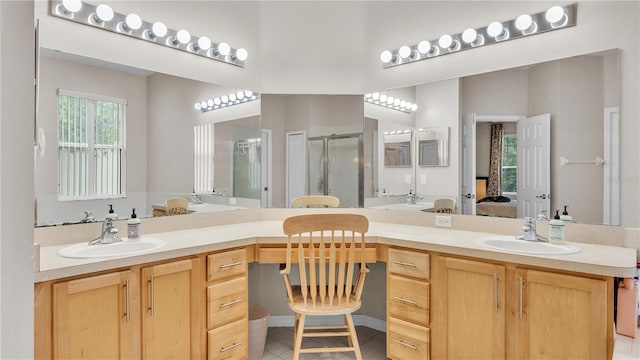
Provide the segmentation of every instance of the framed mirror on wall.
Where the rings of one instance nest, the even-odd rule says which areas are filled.
[[[411,130],[404,130],[384,132],[384,163],[385,167],[411,167],[412,165],[411,156],[412,134]]]
[[[437,166],[449,166],[449,151],[448,147],[449,137],[449,127],[437,127],[435,128],[422,128],[418,129],[418,163],[420,167]]]

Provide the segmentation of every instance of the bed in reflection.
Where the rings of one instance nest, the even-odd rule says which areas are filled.
[[[487,197],[486,195],[487,183],[488,179],[485,177],[478,177],[476,180],[476,193],[477,197],[476,210],[476,215],[498,217],[513,218],[517,218],[517,202],[505,196]]]

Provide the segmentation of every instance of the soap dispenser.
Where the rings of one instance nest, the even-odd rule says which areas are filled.
[[[564,210],[561,216],[560,215],[560,220],[564,221],[566,223],[571,223],[572,221],[572,217],[568,214],[567,207],[569,206],[565,205],[564,208]]]
[[[554,244],[564,244],[564,221],[562,221],[559,214],[559,210],[557,210],[553,218],[549,223],[549,243]]]
[[[139,239],[141,234],[140,233],[141,221],[138,217],[137,219],[137,215],[135,212],[135,208],[133,208],[132,213],[128,221],[127,222],[127,236],[128,240],[133,241],[137,240]]]

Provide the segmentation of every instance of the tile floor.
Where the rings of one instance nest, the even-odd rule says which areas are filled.
[[[293,327],[270,327],[267,334],[267,339],[263,356],[263,360],[290,360],[292,356]],[[364,360],[386,360],[385,333],[367,327],[359,326],[356,329],[358,336],[362,354]],[[617,360],[640,359],[640,330],[639,328],[638,336],[634,339],[624,336],[616,335],[613,360]],[[300,358],[305,360],[314,359],[338,359],[343,360],[354,359],[353,353],[321,353],[319,354],[302,354]],[[303,339],[303,347],[310,346],[312,342],[320,343],[326,346],[334,346],[337,341],[340,347],[346,345],[344,338],[316,338],[316,339]]]

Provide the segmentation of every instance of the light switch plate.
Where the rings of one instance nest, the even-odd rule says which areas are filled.
[[[406,184],[410,184],[411,182],[411,175],[405,175],[405,182]]]
[[[236,198],[230,197],[229,200],[229,205],[236,205]]]
[[[421,176],[420,174],[420,183],[422,184],[426,184],[427,180],[426,175],[422,174]]]
[[[440,227],[444,227],[451,228],[452,226],[452,218],[451,216],[441,215],[436,215],[435,218],[435,226]]]

